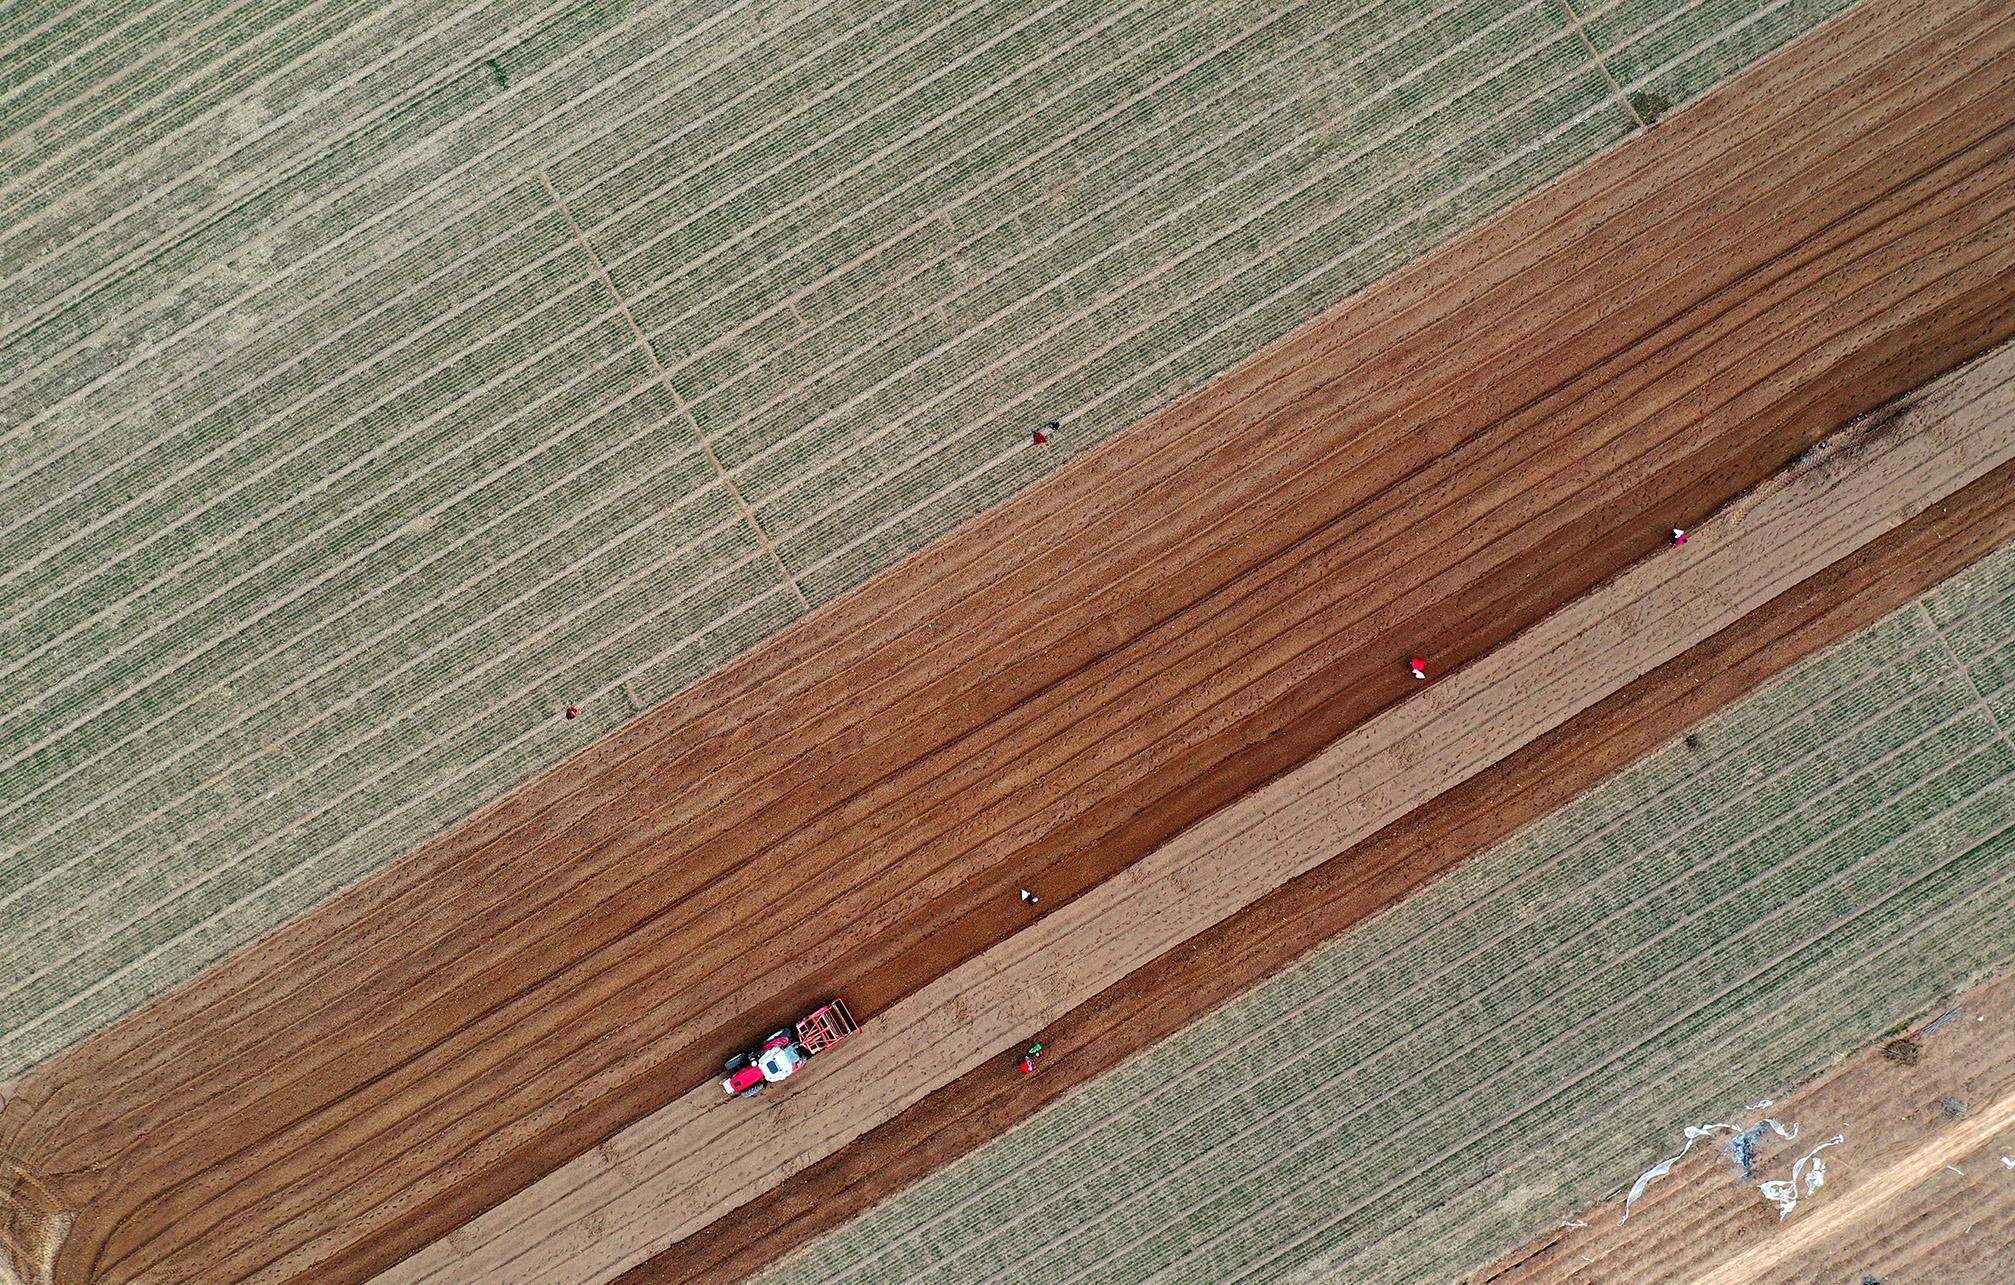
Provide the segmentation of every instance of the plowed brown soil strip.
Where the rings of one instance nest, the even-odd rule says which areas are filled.
[[[631,1283],[738,1280],[983,1143],[1108,1067],[1169,1035],[1455,865],[1553,810],[1728,703],[1756,689],[1802,659],[1871,623],[2015,537],[2015,465],[2004,466],[1642,678],[1480,775],[1438,797],[1348,853],[1295,880],[1074,1010],[1065,1022],[1031,1035],[1054,1051],[1042,1075],[1028,1080],[988,1068],[966,1075],[845,1149],[625,1274]]]
[[[2015,331],[2014,13],[1988,2],[1928,7],[1876,0],[1711,98],[1329,316],[507,799],[474,821],[33,1075],[0,1118],[0,1151],[87,1197],[60,1259],[60,1279],[233,1280],[291,1256],[320,1280],[351,1278],[396,1259],[705,1078],[728,1046],[829,990],[869,1015],[1022,923],[1016,885],[1040,886],[1053,906],[1311,753],[1411,688],[1399,660],[1418,649],[1443,670],[1477,655],[1653,548],[1663,533],[1749,487],[1818,435]]]
[[[2003,978],[1957,997],[1947,1015],[1916,1040],[1921,1051],[1913,1064],[1898,1063],[1871,1047],[1770,1107],[1770,1114],[1799,1125],[1799,1137],[1785,1142],[1769,1134],[1757,1150],[1753,1180],[1743,1184],[1716,1148],[1700,1147],[1649,1189],[1623,1224],[1617,1201],[1582,1214],[1583,1227],[1554,1230],[1477,1278],[1495,1285],[1529,1285],[1683,1279],[1718,1285],[1768,1281],[2005,1281],[2009,1248],[2015,1240],[2015,1173],[2001,1157],[2015,1158],[2015,978]],[[1843,1141],[1827,1150],[1826,1182],[1784,1217],[1757,1191],[1756,1182],[1785,1177],[1796,1159],[1835,1135]]]
[[[1809,465],[1790,470],[1695,528],[1694,547],[1660,551],[1464,669],[1353,729],[1302,766],[1208,818],[1068,905],[932,982],[864,1025],[862,1038],[755,1110],[725,1099],[707,1082],[379,1277],[387,1285],[443,1281],[571,1282],[602,1279],[699,1230],[733,1208],[765,1203],[778,1184],[968,1072],[989,1070],[1012,1080],[1006,1050],[1216,923],[1328,860],[1724,628],[2015,456],[2015,345],[2009,345],[1913,394],[1901,415],[1881,412],[1832,438]],[[1109,1066],[1104,1048],[1081,1054]]]

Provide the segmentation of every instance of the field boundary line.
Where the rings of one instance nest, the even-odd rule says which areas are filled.
[[[1618,102],[1636,122],[1640,129],[1648,129],[1651,123],[1628,96],[1608,66],[1606,59],[1597,49],[1587,34],[1582,21],[1571,0],[1551,0],[1564,18],[1578,39],[1590,61],[1610,87]]]
[[[576,244],[587,257],[596,276],[608,292],[661,387],[670,395],[684,423],[693,433],[716,478],[728,494],[781,579],[792,590],[802,608],[809,611],[812,605],[798,582],[787,569],[777,549],[720,460],[666,370],[652,341],[643,331],[629,305],[568,206],[556,190],[545,167],[536,170],[540,184],[565,221]]]
[[[1814,991],[1804,990],[1772,1003],[1765,1011],[1744,1013],[1738,1008],[1722,1011],[1685,1033],[1702,1044],[1738,1038],[1742,1031],[1781,1022],[1804,1005],[1809,1013]],[[1915,933],[1883,943],[1860,957],[1840,961],[1839,971],[1818,980],[1820,985],[1851,992],[1865,977],[1880,976],[1900,965],[1922,959],[1923,951],[1914,947]],[[1958,919],[1980,927],[1984,933],[2007,933],[2009,914],[1990,900],[1998,889],[2015,886],[2015,872],[2004,872],[1974,892],[1975,905],[1988,901],[1995,908],[1968,915],[1968,907],[1947,905],[1937,908],[1917,925],[1917,931],[1936,931]],[[1656,1100],[1672,1091],[1674,1084],[1697,1064],[1677,1040],[1647,1057],[1639,1089],[1634,1090],[1635,1098]],[[1720,1101],[1738,1101],[1737,1086],[1745,1098],[1752,1083],[1768,1075],[1781,1083],[1798,1075],[1758,1065],[1761,1060],[1752,1054],[1747,1061],[1731,1068]],[[1369,1248],[1317,1250],[1317,1259],[1333,1270],[1342,1262],[1362,1262]],[[1488,1127],[1500,1134],[1534,1109],[1544,1110],[1544,1102],[1492,1122]],[[1971,850],[2006,848],[2010,836],[2006,828]],[[1640,1166],[1624,1160],[1615,1171],[1616,1191]],[[1822,941],[1851,923],[1851,919],[1833,922],[1816,940]],[[1516,1157],[1501,1171],[1499,1177],[1529,1163],[1530,1157]],[[1592,1208],[1605,1203],[1599,1189],[1588,1197]],[[1918,993],[1939,994],[1940,985],[1933,980]],[[1305,1266],[1291,1279],[1310,1280]],[[1907,604],[1896,611],[1907,612]]]
[[[158,944],[51,1009],[38,1013],[32,1020],[0,1033],[0,1046],[28,1034],[48,1020],[86,1000],[173,947],[179,945],[259,897],[269,895],[315,870],[340,849],[323,848],[315,858],[301,863],[240,896],[167,941]],[[513,737],[482,758],[467,764],[430,787],[427,791],[386,811],[345,837],[343,844],[355,844],[381,825],[489,765],[499,757],[547,730],[543,723]],[[596,700],[620,688],[623,683],[675,657],[680,651],[725,626],[786,587],[780,583],[696,629],[659,654],[587,693],[585,700]],[[377,783],[435,745],[430,742],[378,772],[355,789],[259,841],[254,851],[260,851],[308,826],[358,792]],[[183,894],[229,875],[235,865],[209,870],[178,891]],[[550,672],[515,691],[506,703],[523,698],[551,676]],[[624,628],[625,634],[662,614],[662,607]],[[303,769],[316,772],[347,749]],[[206,831],[181,845],[185,848],[210,833]],[[738,566],[757,556],[752,550]],[[149,868],[129,873],[128,880]]]
[[[1916,610],[1969,692],[1971,707],[1985,717],[2004,746],[2015,752],[2015,744],[2002,720],[1987,703],[1969,666],[1959,655],[1942,628],[1936,622],[1924,600],[1920,598],[1915,604]]]
[[[519,233],[536,221],[536,216],[511,225],[503,231],[494,235],[480,245],[444,266],[436,269],[421,281],[409,286],[393,299],[378,304],[369,311],[348,323],[340,330],[320,340],[309,349],[297,354],[272,371],[264,373],[251,385],[233,390],[221,399],[214,401],[189,417],[192,421],[204,419],[236,401],[275,375],[293,367],[313,353],[334,343],[366,323],[373,317],[391,307],[437,279],[452,274],[456,268],[488,249]],[[417,335],[433,329],[447,318],[432,319],[416,333],[405,337],[388,348],[375,352],[352,366],[302,394],[279,411],[274,413],[274,419],[290,413],[329,390],[347,383],[392,352],[408,346]],[[459,314],[473,304],[520,279],[524,274],[547,262],[565,250],[562,244],[514,272],[509,277],[494,283],[473,299],[458,304],[451,310],[453,314]],[[693,360],[743,334],[762,320],[774,315],[781,308],[772,307],[737,329],[717,339],[704,348],[687,357],[670,369],[676,371],[682,369]],[[458,350],[453,351],[442,361],[430,366],[417,377],[409,381],[404,387],[420,382],[440,369],[486,342],[498,332],[492,332]],[[595,226],[597,231],[627,216],[651,197],[670,190],[676,182],[663,184],[636,202],[622,208]],[[26,518],[20,518],[8,523],[6,530],[10,532],[26,524],[29,520],[70,499],[76,494],[77,488],[73,488],[45,502]],[[169,386],[173,389],[181,387],[199,378],[209,370],[211,366],[204,366],[182,376]],[[841,224],[822,231],[811,240],[792,247],[788,254],[796,255],[811,247]],[[746,285],[753,277],[737,278],[728,289],[709,297],[709,302]],[[892,284],[890,288],[855,305],[856,309],[863,306],[906,283],[910,278],[906,277]],[[95,381],[82,390],[63,395],[62,403],[66,404],[82,392],[87,392],[96,387],[100,381]],[[75,582],[74,576],[71,583],[60,587],[56,594],[42,600],[44,604],[70,591]],[[312,303],[297,309],[282,319],[282,324],[303,314],[312,307]],[[138,411],[130,410],[113,417],[109,423],[122,423],[131,418]],[[893,240],[878,244],[866,257],[870,258],[886,250]],[[49,412],[45,411],[29,422],[29,426],[40,422]],[[410,244],[415,247],[427,243],[432,237],[424,237]],[[1128,52],[1137,53],[1156,44],[1158,40]],[[814,373],[814,378],[828,374],[831,366]],[[250,433],[241,433],[232,443],[249,438]],[[347,285],[354,281],[355,277],[345,277],[342,284]],[[897,193],[892,193],[878,200],[877,204],[884,202]],[[1002,129],[1008,128],[1026,117],[1019,117]],[[896,239],[908,234],[914,228],[906,228]],[[692,315],[696,309],[681,315],[681,320]],[[19,572],[18,568],[7,573],[10,578]],[[499,330],[507,330],[519,323],[512,323]],[[985,230],[989,232],[1001,224],[997,223]],[[260,332],[260,338],[269,333],[270,329]],[[101,565],[100,570],[105,566],[116,565],[116,562]],[[985,234],[981,232],[967,242]],[[826,284],[822,277],[818,285]],[[985,189],[984,185],[972,194]],[[35,468],[41,468],[43,463],[38,463]],[[1306,0],[1297,0],[1297,6]],[[47,554],[38,554],[38,560]],[[966,153],[962,152],[957,155],[961,157]],[[94,429],[93,434],[100,430]]]

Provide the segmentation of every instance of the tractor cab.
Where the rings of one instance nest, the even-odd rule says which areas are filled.
[[[803,1065],[807,1059],[806,1054],[786,1036],[765,1045],[755,1061],[766,1082],[773,1082],[784,1079]]]
[[[725,1067],[729,1074],[721,1085],[728,1094],[750,1097],[760,1092],[765,1085],[788,1078],[806,1063],[812,1055],[843,1040],[858,1028],[842,1002],[835,999],[798,1022],[795,1028],[775,1031],[754,1051],[737,1054],[727,1060]]]
[[[767,1084],[787,1078],[806,1062],[806,1054],[796,1043],[790,1030],[782,1030],[772,1034],[754,1052],[737,1054],[726,1061],[725,1068],[731,1074],[722,1082],[725,1092],[752,1097]]]

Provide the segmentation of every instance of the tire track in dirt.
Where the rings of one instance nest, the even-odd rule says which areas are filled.
[[[1778,130],[1853,174],[1960,100],[1972,109],[1904,167],[1889,195],[1821,188],[1766,207],[1781,219],[1746,223],[1707,195],[1631,243],[1640,211],[1597,161],[1587,204],[1563,184],[1301,335],[1354,330],[1367,347],[1316,372],[1291,341],[798,629],[669,711],[613,738],[453,835],[31,1077],[0,1125],[8,1144],[85,1168],[121,1156],[74,1234],[115,1278],[228,1243],[286,1252],[276,1228],[386,1255],[425,1239],[657,1106],[670,1085],[696,1080],[740,1028],[840,979],[868,1012],[1016,926],[993,881],[1068,863],[1083,887],[1310,753],[1408,689],[1391,670],[1395,631],[1439,638],[1454,664],[1650,549],[1668,513],[1688,517],[1740,490],[1831,425],[2007,333],[2012,315],[1993,202],[1963,171],[1999,172],[2001,106],[1977,69],[2004,36],[1980,9],[1952,15],[1902,77],[1920,28],[1882,5],[1839,27],[1877,58],[1843,72],[1873,97],[1834,117]],[[1554,472],[1478,478],[1463,471],[1517,438],[1574,459],[1604,442],[1617,429],[1609,474],[1541,509],[1498,508],[1495,528],[1449,515],[1377,558],[1344,559],[1323,600],[1341,604],[1386,581],[1417,596],[1341,636],[1268,639],[1274,664],[1315,653],[1183,746],[1136,747],[1116,799],[1015,809],[1118,734],[1094,727],[1009,761],[988,723],[1071,680],[1106,692],[1131,663],[1157,669],[1134,641],[1163,617],[1278,559],[1302,562],[1314,537],[1399,480],[1487,513]],[[833,915],[873,941],[851,956],[829,946],[707,1002],[692,948],[722,930],[704,911],[741,891],[748,919],[822,877],[810,826],[907,767],[903,785],[942,777],[919,746],[960,747],[989,785],[957,805],[993,809],[954,841],[920,832],[842,895]],[[1584,274],[1550,255],[1606,225],[1622,251],[1605,268],[1642,283],[1639,303],[1608,318],[1617,337],[1564,342],[1550,289]],[[1073,501],[1112,482],[1125,509],[1067,575],[998,543],[1006,531],[1070,532]],[[1656,161],[1750,131],[1711,100],[1640,140]],[[1635,388],[1616,373],[1694,333],[1646,422],[1609,420]],[[864,742],[855,731],[912,664],[926,676],[924,722]],[[1255,681],[1219,634],[1209,666],[1163,683],[1222,701]],[[1475,370],[1483,333],[1526,346],[1538,371],[1613,364],[1541,385],[1517,365]],[[326,943],[371,918],[402,952],[337,968]],[[1000,650],[984,632],[1013,603],[1041,623],[1018,650]],[[1729,288],[1778,308],[1714,325],[1701,303]],[[890,907],[933,868],[959,889],[898,919]],[[980,569],[989,599],[935,614],[959,568]],[[1408,404],[1439,417],[1396,447],[1381,426]],[[1829,62],[1823,38],[1769,68],[1795,78]],[[1674,244],[1728,261],[1704,279],[1672,269]],[[775,709],[815,719],[820,706],[845,710],[820,743]],[[1122,582],[1124,610],[1087,611],[1085,587]],[[1805,347],[1815,314],[1849,329]],[[1437,342],[1456,357],[1430,372],[1414,360]],[[450,985],[420,985],[446,959],[462,960]],[[1628,173],[1647,163],[1631,146],[1606,165]],[[922,826],[921,802],[887,822]],[[1526,233],[1491,264],[1509,228]],[[1003,851],[1015,825],[1034,839]],[[1935,271],[1907,266],[1944,250]],[[883,641],[863,655],[856,630]]]

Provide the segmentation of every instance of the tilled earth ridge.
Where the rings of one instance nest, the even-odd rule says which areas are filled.
[[[1021,924],[1013,887],[1039,883],[1060,904],[1411,690],[1398,660],[1419,647],[1443,670],[1472,657],[1651,550],[1662,534],[1747,488],[1830,428],[2006,336],[2015,322],[2006,221],[2015,90],[1999,74],[2011,21],[1983,3],[1933,13],[1878,2],[1319,322],[510,798],[458,831],[25,1079],[0,1120],[0,1150],[80,1193],[60,1278],[232,1278],[286,1259],[339,1279],[391,1262],[705,1078],[729,1045],[830,990],[870,1015]],[[826,934],[789,958],[746,950],[781,911]]]
[[[503,1277],[528,1282],[597,1279],[702,1225],[718,1211],[758,1205],[778,1181],[949,1080],[982,1067],[1025,1032],[1047,1026],[1121,977],[1332,855],[1726,625],[2015,452],[2015,349],[2002,349],[1921,393],[1901,416],[1880,415],[1838,436],[1809,467],[1762,489],[1695,529],[1700,547],[1667,551],[1577,601],[1474,665],[1358,727],[1303,766],[1200,823],[1088,894],[940,978],[868,1023],[861,1039],[767,1109],[747,1111],[706,1083],[384,1275],[385,1285]],[[799,1279],[822,1279],[826,1267],[857,1266],[843,1248],[832,1261],[799,1266]],[[1043,1270],[1068,1270],[1069,1255],[1046,1254]],[[1027,1224],[1037,1243],[1060,1228]],[[878,1266],[911,1274],[919,1264],[907,1260]],[[968,1268],[984,1279],[1002,1266]]]

